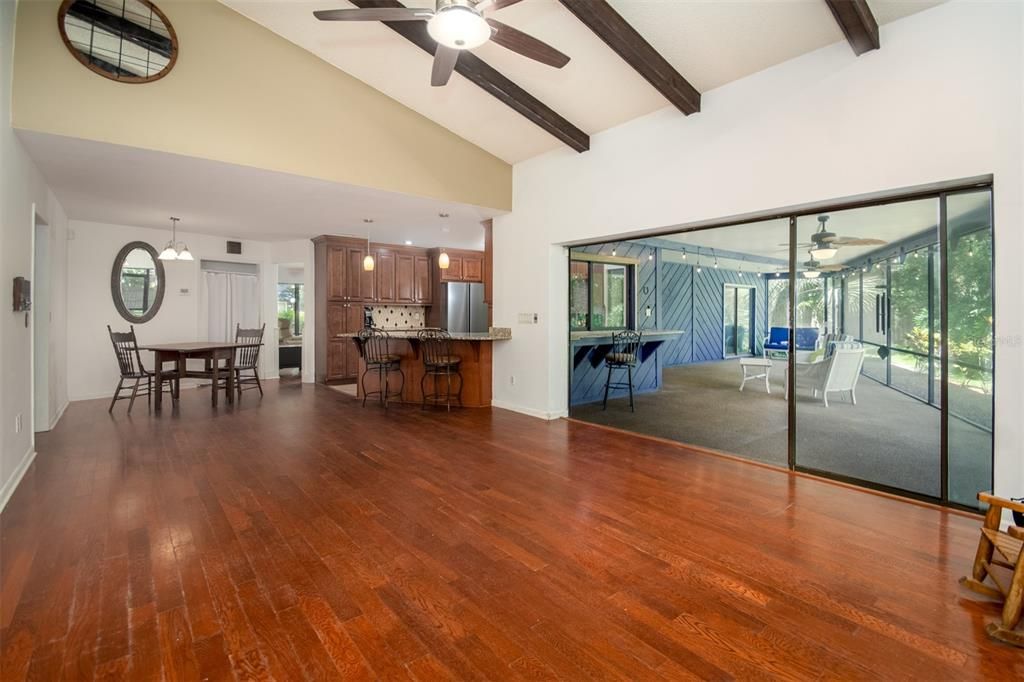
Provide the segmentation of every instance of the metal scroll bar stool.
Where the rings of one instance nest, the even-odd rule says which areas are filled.
[[[423,329],[418,334],[425,371],[421,381],[421,392],[423,397],[422,408],[425,409],[428,403],[436,405],[444,404],[450,412],[452,393],[452,377],[458,377],[458,390],[455,396],[459,406],[462,406],[461,396],[463,381],[460,369],[461,357],[454,354],[452,350],[452,341],[448,332],[440,329]],[[427,376],[432,377],[434,393],[427,393],[426,387]],[[444,380],[445,392],[441,393],[438,388],[438,380],[442,376]]]
[[[606,410],[610,389],[617,389],[628,388],[629,392],[630,410],[634,412],[634,405],[633,368],[637,365],[642,333],[630,330],[621,332],[612,335],[612,348],[605,358],[605,363],[608,370],[604,394],[603,409]],[[627,383],[612,382],[612,374],[614,369],[627,369]]]
[[[129,399],[128,413],[130,413],[136,397],[147,396],[147,404],[151,403],[152,382],[155,375],[155,371],[146,370],[142,364],[133,325],[128,332],[113,332],[108,324],[108,331],[118,363],[120,375],[118,385],[107,412],[111,412],[117,400]],[[179,394],[179,376],[176,370],[168,371],[158,367],[156,371],[160,371],[165,379],[169,380],[162,386],[171,393],[172,400],[177,402]],[[131,396],[119,397],[122,390],[126,391],[131,388]],[[139,392],[143,379],[145,383],[144,393]],[[125,381],[134,383],[130,386],[126,386]]]
[[[365,369],[360,380],[363,393],[363,404],[365,408],[367,396],[376,395],[386,409],[389,397],[401,397],[404,386],[405,378],[400,366],[400,356],[390,353],[388,345],[389,338],[386,332],[373,328],[363,328],[358,333],[357,337],[359,348],[365,363]],[[376,373],[378,377],[378,391],[368,391],[366,387],[366,376],[371,373]],[[401,380],[401,384],[397,392],[392,393],[390,389],[390,376],[391,372],[397,372]]]

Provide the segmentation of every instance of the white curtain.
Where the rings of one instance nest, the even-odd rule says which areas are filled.
[[[258,276],[251,274],[229,273],[211,271],[204,271],[203,283],[204,295],[207,311],[208,341],[233,341],[235,337],[236,325],[246,328],[254,328],[259,326],[260,313],[259,286]]]

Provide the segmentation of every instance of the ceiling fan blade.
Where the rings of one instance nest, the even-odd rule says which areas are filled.
[[[835,272],[844,270],[847,267],[837,264],[832,265],[820,265],[816,267],[819,271],[826,272]]]
[[[516,4],[522,0],[483,0],[474,6],[479,11],[494,11]]]
[[[438,44],[435,52],[432,69],[431,78],[431,85],[435,87],[443,86],[447,84],[452,74],[459,56],[460,50],[448,47]]]
[[[487,19],[488,24],[495,30],[491,37],[491,41],[514,52],[556,68],[562,68],[570,61],[569,57],[547,44],[519,30],[493,19]]]
[[[838,238],[829,242],[833,245],[861,246],[878,245],[884,245],[888,243],[884,240],[873,238],[838,237]]]
[[[343,9],[314,11],[313,16],[322,21],[400,21],[427,20],[433,16],[433,12],[425,9],[403,8],[368,8],[366,9]]]

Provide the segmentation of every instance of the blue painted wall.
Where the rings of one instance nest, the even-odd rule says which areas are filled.
[[[639,329],[684,329],[688,333],[677,340],[663,343],[654,354],[634,370],[634,385],[636,393],[660,389],[662,369],[666,367],[723,359],[724,283],[753,286],[755,290],[755,352],[760,352],[763,338],[766,333],[767,288],[765,279],[759,275],[703,266],[698,274],[693,265],[662,261],[660,248],[629,242],[618,242],[579,248],[585,253],[622,256],[639,260],[637,294],[637,319]],[[595,368],[586,358],[572,373],[571,390],[571,404],[576,405],[602,400],[607,371],[603,364]],[[612,396],[619,397],[628,394],[625,390],[612,391]],[[648,305],[653,310],[650,318],[644,314]],[[620,381],[617,370],[612,381]]]

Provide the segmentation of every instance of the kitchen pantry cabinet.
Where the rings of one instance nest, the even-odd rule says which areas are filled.
[[[426,249],[410,247],[370,244],[369,249],[375,260],[374,271],[364,271],[363,261],[367,253],[367,243],[363,240],[340,237],[321,236],[314,239],[315,249],[316,332],[315,337],[316,372],[318,381],[350,381],[357,378],[359,358],[356,344],[349,338],[339,338],[337,334],[354,334],[363,326],[363,306],[377,304],[420,305],[428,306],[433,303],[434,281],[434,265]]]

